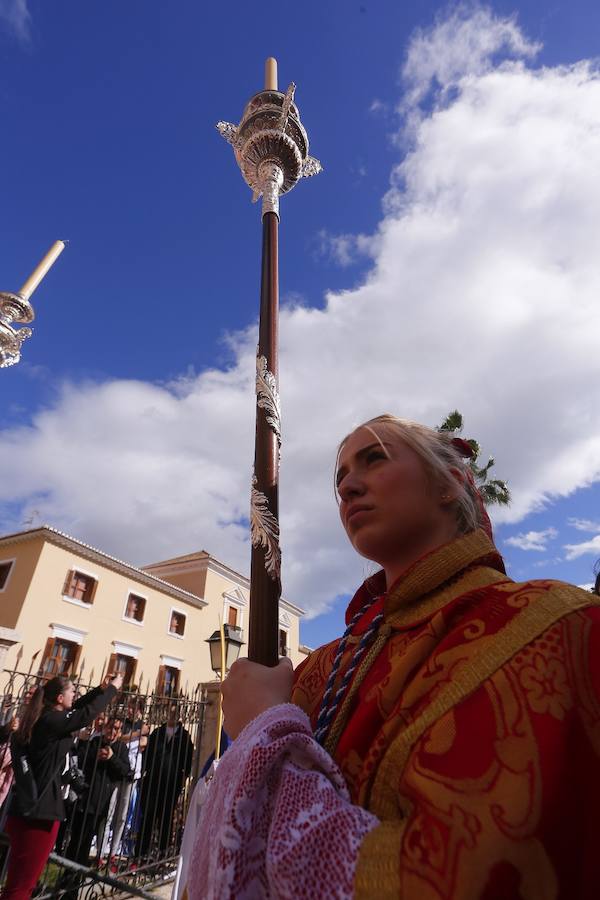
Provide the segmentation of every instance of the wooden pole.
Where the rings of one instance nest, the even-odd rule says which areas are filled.
[[[303,178],[318,174],[322,169],[320,162],[308,154],[308,139],[294,100],[295,84],[291,83],[284,94],[278,90],[276,59],[268,58],[265,65],[265,89],[250,99],[239,126],[223,120],[217,123],[217,130],[232,146],[243,176],[252,191],[254,202],[262,196],[262,256],[260,313],[256,379],[256,419],[254,473],[251,500],[251,529],[252,545],[248,655],[251,660],[269,666],[277,665],[279,653],[279,604],[281,593],[281,563],[279,543],[278,495],[281,434],[278,383],[278,315],[279,311],[278,252],[279,198]]]
[[[281,593],[280,577],[269,572],[266,558],[270,547],[255,542],[252,547],[248,652],[249,659],[272,667],[278,663],[279,602]],[[273,212],[266,212],[263,218],[261,284],[258,359],[266,360],[266,369],[278,382],[278,318],[279,308],[278,257],[278,216]],[[277,523],[277,553],[278,549],[278,517],[279,451],[278,438],[267,420],[270,411],[260,406],[260,396],[257,394],[254,473],[255,477],[255,490],[267,498],[268,509]]]
[[[281,593],[280,573],[269,573],[266,556],[270,548],[253,540],[251,559],[251,574],[248,655],[251,660],[270,667],[278,663],[279,602]],[[279,316],[278,215],[274,212],[264,212],[262,224],[262,250],[258,359],[266,361],[266,371],[270,373],[278,387],[278,320]],[[268,410],[261,407],[260,393],[257,389],[254,473],[255,479],[253,489],[266,498],[268,508],[276,523],[277,554],[279,552],[278,498],[279,480],[279,441],[268,421]],[[265,62],[265,90],[277,90],[277,61],[270,56]]]

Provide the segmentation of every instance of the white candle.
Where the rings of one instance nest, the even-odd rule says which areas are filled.
[[[265,67],[265,90],[272,90],[276,91],[278,89],[277,85],[278,81],[277,66],[276,58],[270,57],[266,60]]]
[[[22,286],[18,293],[27,300],[38,286],[65,247],[65,242],[57,239],[47,253]]]

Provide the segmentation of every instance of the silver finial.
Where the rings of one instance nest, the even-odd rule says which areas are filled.
[[[253,201],[263,197],[263,216],[268,212],[275,212],[279,217],[279,196],[291,190],[301,178],[315,175],[322,171],[321,162],[308,154],[309,145],[307,133],[301,122],[299,111],[294,101],[296,85],[291,82],[285,94],[277,90],[267,89],[256,94],[248,103],[238,126],[229,122],[219,121],[216,126],[221,136],[231,144],[243,177],[253,192]]]

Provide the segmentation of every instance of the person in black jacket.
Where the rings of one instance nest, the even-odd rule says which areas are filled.
[[[67,754],[73,746],[73,734],[90,723],[116,696],[122,685],[122,675],[107,677],[102,685],[74,702],[75,689],[71,680],[64,676],[56,676],[38,688],[25,709],[12,743],[12,756],[16,787],[10,807],[6,827],[10,840],[10,858],[6,883],[1,896],[3,900],[28,900],[53,847],[60,823],[65,814],[62,779]],[[32,796],[31,787],[33,783],[37,797]]]
[[[193,744],[188,731],[184,727],[179,718],[179,709],[176,703],[169,705],[167,712],[167,721],[150,734],[144,755],[141,797],[141,822],[136,849],[137,854],[143,857],[148,855],[152,843],[153,831],[157,831],[159,853],[164,854],[170,842],[174,815],[179,797],[186,779],[191,774],[193,751]]]
[[[71,838],[65,856],[83,865],[88,865],[91,845],[94,837],[99,831],[99,825],[106,820],[110,801],[113,791],[121,782],[132,777],[127,746],[120,740],[123,722],[121,718],[113,717],[106,723],[103,733],[92,738],[87,742],[81,742],[78,746],[78,758],[88,787],[78,800],[72,824]],[[98,839],[100,849],[102,839],[101,833]]]

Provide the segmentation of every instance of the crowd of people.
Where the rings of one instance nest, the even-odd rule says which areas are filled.
[[[52,850],[61,857],[87,867],[91,865],[114,875],[176,856],[183,826],[183,794],[192,770],[194,747],[190,733],[182,720],[185,708],[179,700],[160,697],[145,698],[135,693],[123,694],[122,675],[108,676],[100,686],[77,698],[74,683],[66,676],[55,676],[28,693],[18,716],[11,717],[0,731],[0,798],[4,828],[11,842],[3,900],[26,900],[31,896]],[[81,882],[78,873],[65,866],[56,886],[67,900],[75,900]]]

